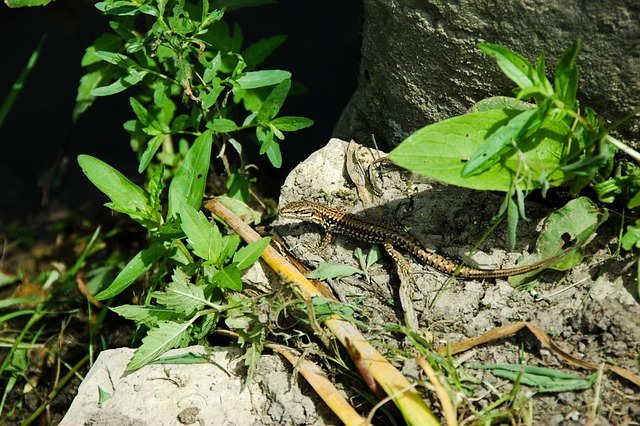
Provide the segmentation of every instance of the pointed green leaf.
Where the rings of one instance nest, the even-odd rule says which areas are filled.
[[[170,184],[168,194],[168,209],[167,218],[173,217],[180,209],[180,205],[186,203],[195,209],[199,209],[203,198],[208,170],[210,166],[211,149],[213,140],[213,135],[211,130],[206,130],[195,140],[193,145],[188,151],[180,168],[176,171],[175,175]]]
[[[537,108],[532,108],[521,112],[509,119],[507,123],[502,124],[497,130],[490,135],[480,149],[475,152],[463,168],[462,173],[462,177],[468,177],[474,174],[480,173],[497,163],[500,159],[500,156],[513,148],[515,144],[522,141],[524,135],[531,134],[540,123]]]
[[[187,204],[182,204],[179,211],[181,222],[181,226],[193,248],[195,254],[206,261],[217,262],[220,256],[222,245],[221,234],[217,227],[209,222],[202,212]]]
[[[326,263],[320,263],[316,269],[307,275],[307,278],[320,279],[324,280],[329,279],[339,279],[358,274],[364,274],[360,269],[347,265],[329,262]]]
[[[294,131],[309,127],[314,124],[313,120],[303,117],[289,116],[284,117],[280,117],[273,119],[270,123],[274,126],[281,131]]]
[[[481,42],[478,46],[484,53],[495,58],[499,66],[507,77],[516,83],[519,87],[523,89],[531,86],[535,86],[535,78],[536,70],[530,62],[511,50],[501,46]]]
[[[164,307],[154,306],[126,305],[121,305],[110,309],[125,318],[134,321],[139,325],[143,325],[152,326],[161,321],[168,321],[176,317],[176,311]]]
[[[564,171],[557,170],[564,146],[564,139],[569,132],[568,126],[561,121],[553,123],[549,129],[541,129],[528,139],[526,148],[523,150],[524,158],[515,153],[495,164],[482,174],[462,178],[462,169],[471,156],[485,143],[490,133],[517,113],[501,110],[491,110],[455,117],[425,127],[412,134],[388,155],[394,163],[413,171],[447,183],[472,189],[510,191],[513,178],[521,167],[521,161],[525,160],[528,167],[527,172],[531,184],[530,189],[541,186],[545,178],[551,186],[556,186],[564,182]]]
[[[291,72],[280,70],[263,70],[259,71],[248,72],[236,80],[236,81],[241,89],[251,89],[268,86],[275,85],[291,77]]]
[[[159,244],[153,244],[148,248],[143,250],[131,259],[122,271],[121,271],[108,288],[93,297],[97,300],[104,300],[115,296],[123,291],[136,281],[138,278],[151,269],[166,252],[163,246]]]
[[[264,251],[269,244],[271,239],[269,237],[265,237],[253,242],[237,251],[233,258],[233,262],[238,265],[236,266],[241,270],[242,270],[253,264],[256,260],[257,261]]]
[[[214,282],[221,288],[228,288],[235,291],[242,291],[242,286],[240,270],[238,268],[235,264],[231,264],[216,273],[213,278]]]
[[[168,350],[173,348],[184,347],[188,344],[189,338],[189,328],[192,323],[159,322],[158,327],[151,328],[144,339],[142,344],[136,351],[132,359],[125,370],[130,371],[134,371],[146,365],[160,356]]]
[[[112,202],[108,206],[116,211],[129,215],[133,219],[138,221],[151,220],[155,219],[154,215],[150,214],[148,194],[115,169],[97,158],[87,155],[78,155],[78,162],[84,173],[93,184],[110,198]]]
[[[579,78],[579,71],[575,61],[580,48],[580,38],[575,41],[557,62],[555,74],[555,90],[560,100],[563,102],[566,109],[572,109],[575,103]]]
[[[268,122],[277,115],[285,100],[291,86],[291,79],[286,79],[274,87],[268,96],[264,101],[257,115],[258,122],[266,124]]]

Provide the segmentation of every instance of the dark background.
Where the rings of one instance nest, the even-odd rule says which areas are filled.
[[[70,122],[79,80],[83,73],[80,60],[87,47],[103,32],[109,32],[108,19],[89,2],[83,1],[60,0],[45,7],[10,9],[4,4],[0,6],[0,103],[4,99],[44,33],[47,37],[41,55],[0,130],[0,226],[55,207],[76,210],[97,207],[107,200],[86,178],[77,165],[77,154],[88,154],[101,158],[136,181],[137,160],[129,145],[129,136],[122,128],[122,123],[134,117],[128,103],[129,92],[98,99],[75,125]],[[288,34],[287,41],[259,68],[264,69],[284,69],[293,72],[293,78],[308,88],[308,93],[288,98],[280,114],[306,116],[316,121],[314,127],[289,134],[281,146],[284,162],[282,169],[270,171],[273,185],[278,185],[295,165],[327,142],[337,120],[356,87],[359,62],[363,11],[361,2],[285,0],[276,4],[230,12],[224,18],[229,23],[238,22],[242,29],[246,45],[272,35]],[[64,159],[68,160],[66,171],[60,174],[60,185],[51,189],[48,206],[42,207],[42,189],[37,182],[48,172],[58,170]]]

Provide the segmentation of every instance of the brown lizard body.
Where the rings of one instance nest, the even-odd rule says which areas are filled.
[[[332,240],[332,234],[341,234],[356,240],[377,244],[382,244],[388,252],[395,246],[407,251],[421,262],[447,274],[469,279],[478,278],[494,278],[511,276],[523,274],[550,265],[575,249],[574,247],[564,251],[558,255],[531,265],[504,269],[481,269],[460,265],[447,259],[439,254],[429,252],[413,237],[402,230],[387,223],[349,213],[342,210],[319,204],[308,202],[291,202],[280,211],[280,216],[307,221],[323,226],[325,233],[325,237],[319,248],[324,248]]]

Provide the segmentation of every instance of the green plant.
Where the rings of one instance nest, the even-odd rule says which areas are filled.
[[[135,96],[129,100],[136,119],[124,123],[140,162],[138,171],[146,173],[146,187],[136,185],[115,169],[98,159],[83,154],[77,159],[87,177],[112,200],[107,206],[128,216],[147,229],[150,244],[132,258],[112,283],[95,296],[98,300],[110,299],[123,292],[141,277],[146,277],[144,304],[117,306],[113,311],[135,322],[147,334],[128,367],[134,370],[155,359],[168,349],[204,341],[221,320],[240,336],[240,344],[245,345],[250,378],[264,343],[264,328],[254,311],[257,302],[242,295],[241,271],[255,262],[269,243],[268,237],[241,248],[238,235],[224,235],[216,224],[209,221],[200,210],[215,149],[227,179],[225,201],[229,207],[259,218],[259,214],[248,208],[250,176],[242,155],[244,143],[257,143],[275,168],[283,164],[278,141],[284,140],[284,133],[308,127],[313,121],[302,117],[276,117],[291,88],[291,73],[281,70],[256,70],[257,66],[284,41],[285,36],[274,36],[243,48],[243,37],[238,26],[230,27],[222,18],[226,8],[263,2],[218,1],[214,10],[208,0],[197,3],[175,0],[131,2],[108,0],[95,6],[114,19],[109,23],[115,34],[101,35],[87,51],[82,61],[88,72],[81,80],[73,119],[84,112],[98,97],[117,94],[136,86]],[[231,157],[229,146],[239,154],[235,159]]]
[[[390,158],[400,166],[451,184],[481,190],[493,190],[505,192],[505,199],[497,216],[507,215],[510,246],[515,246],[516,229],[519,218],[526,219],[524,199],[532,190],[540,189],[544,195],[549,188],[569,184],[572,193],[577,194],[588,185],[601,185],[600,196],[610,203],[617,197],[618,201],[631,207],[637,204],[639,181],[628,174],[616,180],[608,180],[615,168],[613,158],[615,152],[620,148],[631,154],[638,160],[640,156],[610,135],[601,118],[590,108],[581,108],[576,98],[579,73],[575,60],[581,44],[578,39],[556,63],[554,85],[546,78],[544,57],[541,53],[535,66],[517,54],[503,47],[489,44],[479,44],[480,49],[495,58],[505,75],[517,84],[516,98],[492,98],[479,102],[470,113],[427,126],[414,133],[390,153]]]

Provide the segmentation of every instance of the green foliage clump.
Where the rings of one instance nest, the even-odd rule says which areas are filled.
[[[578,40],[569,47],[556,64],[554,84],[545,76],[545,58],[541,53],[535,66],[515,52],[500,46],[485,43],[478,45],[481,50],[494,58],[506,76],[516,83],[515,98],[501,97],[485,99],[472,108],[470,113],[427,126],[415,132],[390,153],[390,158],[398,165],[448,183],[473,189],[501,191],[505,193],[505,199],[497,216],[507,215],[511,248],[515,245],[516,229],[519,218],[526,219],[524,199],[532,190],[541,189],[543,197],[551,187],[568,186],[571,194],[578,194],[589,185],[595,189],[600,201],[611,203],[615,201],[630,208],[638,206],[640,184],[636,166],[629,163],[614,166],[614,155],[620,148],[640,162],[640,155],[611,136],[602,119],[589,107],[582,109],[577,98],[579,72],[575,61],[581,44]]]
[[[131,136],[131,145],[139,158],[138,171],[146,175],[146,186],[140,187],[102,160],[85,155],[79,156],[78,161],[87,177],[112,200],[106,206],[128,216],[147,229],[150,244],[132,258],[116,278],[94,297],[99,300],[110,299],[123,292],[140,279],[146,277],[147,293],[142,306],[126,305],[114,308],[115,312],[136,322],[147,333],[128,368],[136,369],[155,359],[169,349],[203,341],[222,319],[247,347],[246,359],[251,371],[255,366],[265,338],[264,327],[253,312],[255,303],[242,295],[241,271],[257,261],[270,240],[266,238],[241,248],[238,235],[223,235],[218,225],[211,223],[200,210],[215,150],[227,178],[226,201],[233,210],[241,209],[255,218],[260,215],[248,208],[250,176],[242,155],[244,143],[257,143],[275,168],[282,165],[280,145],[285,133],[309,127],[313,122],[305,117],[277,116],[291,88],[291,74],[283,70],[260,70],[256,69],[286,38],[280,34],[245,47],[241,29],[222,20],[226,9],[248,2],[187,2],[183,0],[140,1],[109,0],[95,4],[97,8],[111,17],[110,26],[115,33],[101,35],[88,49],[81,62],[88,72],[81,78],[74,115],[75,120],[99,97],[114,95],[127,90],[134,93],[129,102],[135,118],[123,124]]]

